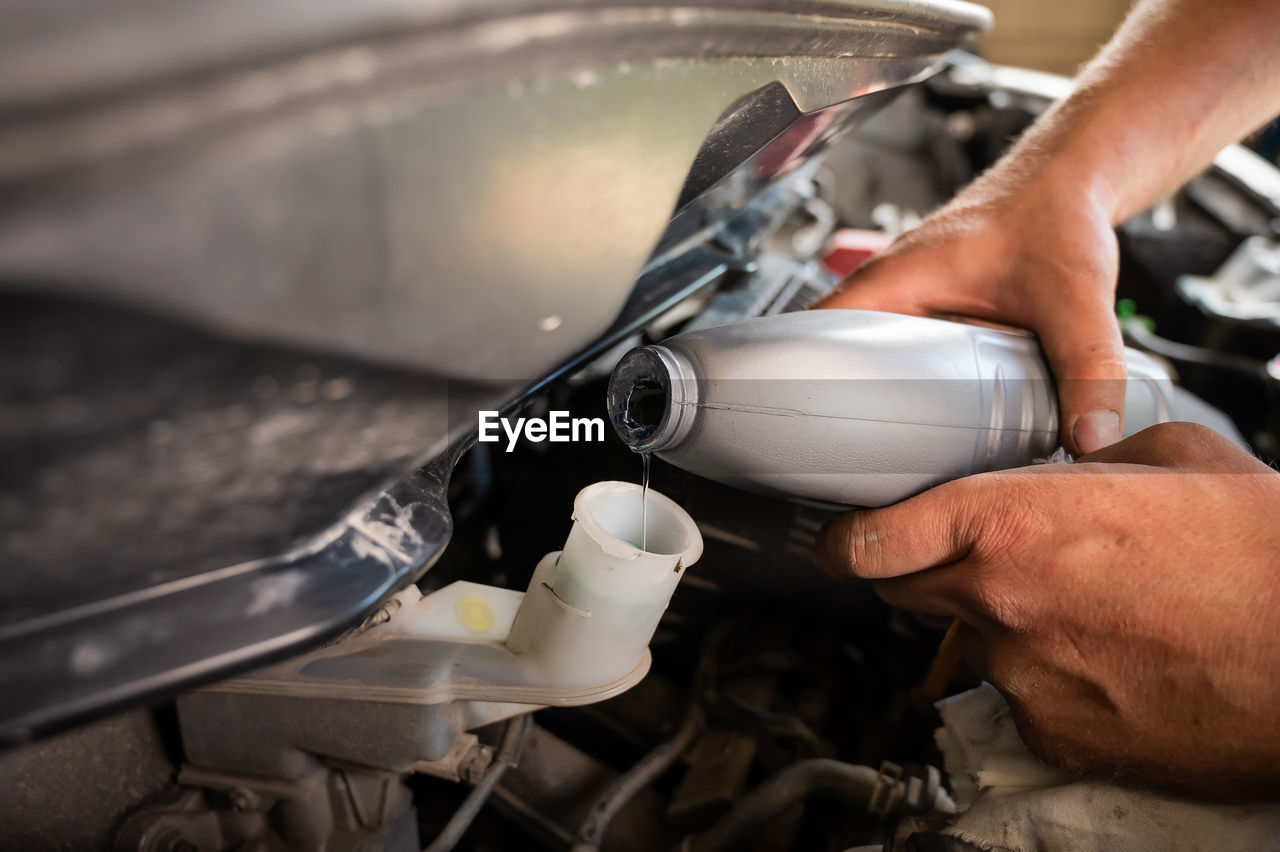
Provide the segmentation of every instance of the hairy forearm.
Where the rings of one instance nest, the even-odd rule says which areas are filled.
[[[1202,0],[1140,0],[1112,41],[1080,72],[1075,93],[1045,114],[1024,136],[993,180],[1047,171],[1086,188],[1115,224],[1150,205],[1205,168],[1217,151],[1280,113],[1280,3],[1275,0],[1229,0],[1213,3]]]

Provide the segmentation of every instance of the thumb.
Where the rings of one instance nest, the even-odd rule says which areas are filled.
[[[1035,324],[1048,363],[1056,381],[1060,407],[1060,437],[1063,445],[1076,454],[1090,453],[1119,441],[1122,431],[1127,370],[1120,330],[1108,299],[1092,297],[1082,303],[1055,306],[1052,315]]]
[[[963,559],[973,548],[982,525],[982,502],[969,499],[963,483],[956,482],[943,485],[900,503],[888,507],[850,513],[831,521],[819,532],[816,553],[819,564],[829,573],[838,577],[852,576],[867,579],[881,579],[901,576]]]

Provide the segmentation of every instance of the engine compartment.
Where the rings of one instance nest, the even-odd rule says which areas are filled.
[[[184,720],[171,702],[108,719],[0,755],[0,773],[20,779],[0,813],[0,833],[18,848],[104,848],[149,850],[418,848],[443,834],[492,766],[507,765],[460,840],[428,848],[522,849],[964,849],[932,833],[946,818],[933,700],[979,684],[962,666],[941,683],[927,677],[947,624],[892,610],[862,584],[838,581],[821,572],[812,555],[815,534],[832,510],[738,492],[656,462],[651,486],[690,512],[704,541],[703,556],[682,581],[651,642],[652,670],[635,687],[603,702],[550,708],[483,727],[443,758],[402,771],[312,754],[308,772],[322,787],[301,792],[269,778],[218,777],[191,765],[182,743]],[[736,248],[733,271],[656,314],[641,332],[523,401],[522,412],[566,410],[579,417],[606,417],[604,382],[623,351],[688,328],[803,307],[838,282],[821,260],[834,230],[894,232],[909,227],[981,172],[1048,101],[1036,83],[961,57],[936,78],[913,88],[815,161],[786,177],[766,236]],[[1181,276],[1212,276],[1248,237],[1277,238],[1280,209],[1220,169],[1197,178],[1175,197],[1121,225],[1120,319],[1129,345],[1166,360],[1184,388],[1230,415],[1260,457],[1272,464],[1280,457],[1279,371],[1268,365],[1280,350],[1280,328],[1213,316],[1180,296]],[[454,521],[450,546],[416,585],[426,595],[459,580],[519,590],[568,527],[568,508],[585,484],[605,480],[640,481],[641,460],[610,433],[601,443],[518,443],[512,451],[479,442],[451,462],[447,501]],[[255,742],[255,719],[228,706],[210,718],[251,751],[274,746]],[[404,725],[430,738],[433,729],[456,736],[452,719],[406,715]],[[379,749],[396,750],[399,731],[371,726],[362,734]],[[360,727],[364,720],[346,709],[311,724]],[[395,616],[385,605],[367,620],[365,630]]]

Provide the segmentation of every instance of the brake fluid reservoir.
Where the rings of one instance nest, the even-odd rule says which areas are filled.
[[[608,389],[608,406],[614,429],[635,451],[652,453],[688,471],[747,490],[849,505],[881,507],[945,481],[978,472],[1022,466],[1052,453],[1059,443],[1056,391],[1038,343],[1031,335],[932,319],[869,311],[819,310],[756,318],[686,333],[627,353],[615,369]],[[1172,383],[1165,372],[1146,355],[1128,350],[1125,435],[1171,418]]]

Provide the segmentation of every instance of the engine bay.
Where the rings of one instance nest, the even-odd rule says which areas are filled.
[[[422,633],[436,650],[398,653],[366,639],[406,628],[409,613],[460,583],[502,590],[540,590],[573,607],[535,572],[566,535],[577,494],[595,482],[641,483],[642,459],[606,428],[603,440],[464,442],[438,458],[452,525],[443,555],[419,580],[376,606],[365,621],[292,664],[299,671],[339,657],[359,670],[331,666],[329,693],[246,672],[149,707],[94,721],[0,754],[0,774],[17,779],[0,810],[0,833],[11,847],[209,852],[225,849],[532,849],[621,852],[661,849],[933,850],[977,848],[939,832],[955,818],[954,787],[935,737],[938,700],[980,686],[977,675],[938,654],[949,623],[890,608],[863,583],[835,579],[821,571],[812,554],[817,532],[837,511],[818,504],[752,495],[654,461],[646,483],[692,519],[702,544],[652,633],[648,671],[608,697],[501,691],[500,662],[449,656],[440,633]],[[941,73],[909,89],[815,159],[784,176],[765,200],[768,224],[744,236],[731,226],[713,235],[728,272],[680,290],[639,329],[499,409],[514,416],[551,418],[554,411],[608,423],[607,378],[625,352],[683,331],[802,309],[837,285],[841,274],[940,205],[987,167],[1048,102],[1056,82],[957,55]],[[1170,199],[1120,226],[1119,314],[1127,345],[1153,356],[1190,393],[1227,415],[1260,458],[1273,465],[1280,457],[1280,312],[1264,292],[1254,303],[1238,295],[1280,238],[1280,196],[1222,163]],[[280,380],[279,394],[333,395],[360,378],[324,361],[322,368]],[[445,699],[414,703],[362,678],[377,666],[388,676],[455,686]],[[485,632],[496,618],[475,590],[447,604]],[[477,392],[461,382],[447,393],[459,412]],[[1253,313],[1242,319],[1221,309],[1244,301]]]

